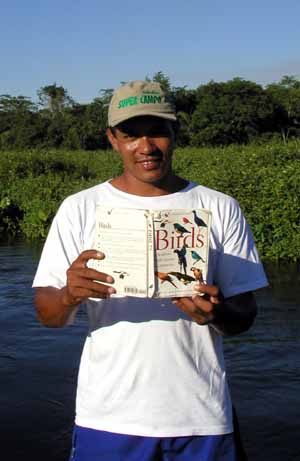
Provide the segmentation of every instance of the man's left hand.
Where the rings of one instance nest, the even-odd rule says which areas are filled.
[[[239,334],[248,330],[252,325],[257,313],[257,306],[252,292],[244,292],[225,299],[217,286],[211,285],[200,284],[196,287],[200,294],[189,297],[173,298],[172,301],[176,306],[186,313],[196,322],[200,325],[204,325],[211,324],[220,334],[231,335]]]
[[[204,325],[213,322],[215,318],[216,312],[216,306],[222,304],[224,298],[223,297],[218,287],[214,285],[199,284],[195,288],[199,291],[199,295],[194,295],[193,297],[189,297],[173,298],[172,302],[183,311],[188,314],[191,318],[199,324]]]

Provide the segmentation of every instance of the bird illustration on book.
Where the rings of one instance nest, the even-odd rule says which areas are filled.
[[[176,289],[177,287],[173,282],[171,277],[168,273],[162,272],[157,272],[156,270],[155,274],[161,282],[161,283],[168,282],[172,284]]]
[[[183,235],[185,233],[192,233],[184,227],[182,226],[178,223],[174,223],[173,225],[176,233],[180,235]]]
[[[186,285],[196,280],[195,279],[195,278],[186,274],[185,274],[178,272],[172,272],[174,271],[167,273],[175,277],[182,283]]]
[[[183,217],[182,220],[183,223],[186,224],[191,224],[192,226],[192,222],[186,217]]]
[[[194,267],[192,267],[191,270],[193,273],[195,278],[199,283],[203,283],[204,282],[203,275],[201,269]]]
[[[204,263],[206,262],[204,260],[196,251],[192,250],[191,253],[192,258],[195,262],[195,264],[200,261]]]
[[[187,248],[186,244],[183,244],[182,248],[179,250],[174,250],[174,253],[176,253],[178,258],[179,268],[179,270],[184,272],[186,274],[187,261],[186,258],[186,248]]]
[[[160,227],[164,228],[167,223],[169,222],[168,219],[165,219],[161,222]]]
[[[169,220],[167,218],[168,215],[164,215],[167,217],[166,218],[160,219],[155,219],[154,222],[159,223],[160,227],[163,228],[164,228],[167,223],[169,223]]]
[[[129,276],[129,273],[128,273],[124,271],[113,271],[113,273],[115,273],[119,274],[119,278],[122,279],[126,278],[125,277],[125,276]]]
[[[192,211],[194,215],[194,220],[195,224],[199,227],[207,227],[207,224],[198,216],[197,215],[195,210],[192,210]]]

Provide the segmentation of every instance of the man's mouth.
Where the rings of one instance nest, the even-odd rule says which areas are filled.
[[[138,161],[138,163],[142,165],[146,170],[150,170],[154,168],[157,168],[161,161],[161,158],[150,158],[152,159],[147,159]]]

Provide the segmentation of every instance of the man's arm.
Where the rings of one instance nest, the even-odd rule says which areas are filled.
[[[44,325],[50,327],[61,327],[67,324],[70,317],[74,311],[77,307],[77,305],[72,305],[64,301],[66,287],[59,289],[54,287],[48,286],[50,287],[39,287],[35,288],[35,295],[34,299],[36,311],[37,319]]]
[[[67,279],[66,286],[61,289],[49,286],[47,287],[37,287],[35,294],[35,304],[38,320],[46,326],[53,327],[61,327],[66,325],[79,304],[89,297],[104,299],[110,296],[110,294],[115,292],[114,288],[99,282],[113,283],[114,281],[112,277],[108,275],[87,267],[87,263],[89,259],[103,259],[105,255],[94,250],[88,250],[81,253],[77,259],[75,260],[67,271]]]
[[[210,325],[222,335],[236,335],[248,330],[253,323],[257,313],[257,307],[253,292],[246,292],[224,299],[218,288],[213,285],[208,285],[200,284],[198,290],[203,296],[197,295],[190,298],[175,298],[173,301],[178,307],[191,316],[192,319],[200,325]]]

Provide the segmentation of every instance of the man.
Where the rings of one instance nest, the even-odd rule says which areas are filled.
[[[250,327],[256,315],[256,306],[252,291],[267,284],[250,231],[238,205],[235,200],[223,194],[192,183],[176,175],[172,169],[175,115],[159,83],[136,81],[122,86],[114,93],[109,109],[107,134],[113,149],[121,155],[123,162],[123,173],[118,177],[67,198],[62,204],[54,220],[48,236],[34,282],[37,316],[47,326],[62,326],[72,321],[80,304],[86,304],[89,320],[89,332],[82,355],[78,379],[73,453],[71,459],[78,461],[97,460],[150,461],[172,460],[177,461],[193,460],[238,461],[233,433],[232,408],[226,380],[222,348],[222,334],[239,334]],[[90,269],[87,264],[90,258],[103,259],[106,255],[91,249],[94,237],[96,203],[108,203],[113,207],[157,209],[187,209],[206,208],[212,212],[208,283],[198,285],[199,296],[166,300],[110,297],[115,292],[113,276]]]

